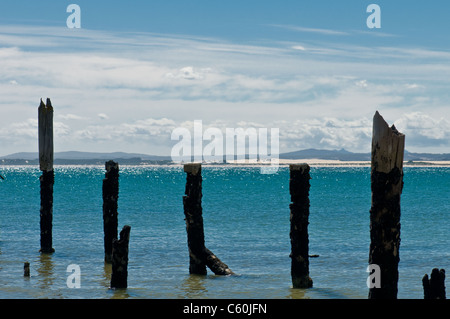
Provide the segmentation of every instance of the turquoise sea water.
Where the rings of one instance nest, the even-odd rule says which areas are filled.
[[[103,263],[102,181],[105,172],[102,166],[74,167],[60,166],[55,168],[53,223],[53,240],[54,254],[42,256],[39,252],[39,177],[41,173],[36,167],[14,167],[2,166],[1,173],[7,180],[0,180],[0,298],[271,298],[367,298],[368,290],[366,285],[369,247],[369,212],[371,203],[370,170],[366,167],[312,167],[311,174],[309,239],[310,254],[319,254],[319,258],[310,258],[310,274],[315,286],[309,290],[291,289],[290,267],[289,210],[289,169],[283,166],[277,174],[262,175],[259,168],[245,167],[203,167],[203,211],[206,245],[238,275],[229,277],[214,276],[210,271],[208,276],[190,276],[188,272],[188,251],[182,201],[185,185],[185,174],[182,167],[156,167],[120,166],[119,231],[125,223],[131,226],[128,278],[128,289],[116,291],[109,289],[111,267]],[[402,199],[400,261],[399,298],[423,298],[421,278],[435,267],[450,269],[450,205],[449,200],[450,168],[418,168],[406,167]],[[81,272],[81,288],[68,288],[66,282],[69,275],[66,268],[71,264],[79,264]],[[23,264],[30,261],[31,278],[23,278]]]

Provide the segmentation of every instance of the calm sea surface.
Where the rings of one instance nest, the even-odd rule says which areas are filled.
[[[109,290],[111,268],[103,262],[102,180],[105,172],[103,166],[74,167],[60,166],[55,168],[53,224],[53,245],[56,253],[49,255],[40,255],[39,214],[39,177],[41,173],[36,167],[15,167],[1,166],[0,173],[7,179],[0,182],[0,298],[271,298],[367,298],[368,290],[366,285],[369,247],[369,214],[371,200],[369,168],[329,167],[311,169],[310,212],[309,239],[310,254],[319,254],[319,258],[310,258],[310,274],[315,286],[309,290],[292,289],[290,276],[289,201],[289,169],[283,166],[276,175],[262,175],[259,168],[203,167],[203,211],[206,246],[231,268],[238,276],[221,277],[211,274],[204,276],[190,276],[188,272],[188,250],[182,202],[186,177],[181,167],[152,167],[124,166],[120,167],[119,218],[119,230],[126,224],[131,226],[128,278],[128,289],[120,291]],[[399,298],[423,298],[422,276],[436,266],[450,271],[450,200],[450,168],[408,168],[404,169],[404,189],[402,195]],[[67,267],[72,264],[79,265],[81,272],[81,288],[67,288]],[[23,278],[23,263],[30,262],[31,277]]]

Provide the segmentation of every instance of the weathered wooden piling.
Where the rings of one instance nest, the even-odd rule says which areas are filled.
[[[190,259],[189,270],[190,274],[207,275],[206,262],[205,247],[204,232],[201,200],[202,202],[202,185],[201,164],[184,164],[184,170],[187,174],[185,193],[186,194],[183,198],[183,202],[186,226],[189,254]]]
[[[24,265],[24,277],[30,277],[30,264],[29,262],[25,262]]]
[[[52,228],[53,206],[53,190],[54,180],[53,159],[54,155],[53,138],[53,108],[50,100],[48,97],[45,105],[41,99],[38,109],[38,129],[39,157],[40,169],[43,173],[40,177],[40,198],[41,202],[40,211],[40,241],[41,247],[40,252],[45,253],[50,253],[54,252],[52,245]]]
[[[111,288],[127,288],[128,266],[128,260],[129,244],[130,232],[131,228],[129,225],[125,225],[120,233],[120,239],[115,238],[112,242],[112,267],[111,282],[110,284]]]
[[[104,237],[104,244],[105,262],[111,263],[112,249],[112,241],[118,237],[118,206],[119,184],[119,164],[111,160],[105,163],[106,172],[102,187],[103,205],[103,215]]]
[[[380,287],[369,288],[369,299],[396,299],[398,290],[398,274],[400,235],[400,201],[403,185],[403,161],[405,141],[405,136],[396,129],[394,125],[390,128],[378,112],[376,112],[373,119],[373,130],[371,164],[371,179],[372,201],[370,212],[370,242],[369,264],[377,264],[380,268]]]
[[[422,280],[424,292],[424,299],[446,299],[445,284],[445,270],[443,269],[433,268],[429,279],[428,274],[425,274]]]
[[[220,275],[225,276],[234,274],[230,268],[208,249],[205,247],[206,260],[206,264],[209,269],[216,275]]]
[[[210,268],[216,275],[229,275],[233,274],[232,270],[209,250],[205,246],[204,232],[202,212],[202,187],[201,164],[191,163],[184,165],[184,170],[187,174],[185,193],[183,197],[183,202],[188,242],[189,255],[190,259],[189,270],[190,274],[206,275],[207,271],[206,267]]]
[[[309,199],[310,179],[310,166],[305,164],[290,165],[290,181],[289,186],[291,199],[290,210],[290,216],[291,262],[291,275],[293,288],[312,288],[313,282],[309,275],[309,240],[308,236],[309,212],[310,203]]]

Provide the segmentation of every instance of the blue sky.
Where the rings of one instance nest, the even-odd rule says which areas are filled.
[[[118,1],[19,1],[0,3],[0,135],[1,155],[22,151],[37,151],[37,108],[40,98],[51,97],[55,110],[55,151],[121,151],[168,155],[175,142],[170,140],[170,132],[177,127],[192,127],[193,120],[202,120],[205,127],[253,127],[280,128],[280,152],[309,148],[341,149],[367,153],[370,149],[372,115],[377,110],[407,136],[406,150],[420,152],[450,152],[450,18],[450,3],[443,1]],[[72,2],[81,7],[81,29],[70,29],[66,27],[67,7]],[[373,2],[381,7],[381,29],[368,29],[366,7]]]

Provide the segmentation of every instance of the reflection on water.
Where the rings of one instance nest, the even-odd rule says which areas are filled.
[[[39,281],[39,287],[43,290],[49,289],[53,284],[54,278],[54,266],[52,260],[52,254],[41,253],[39,257],[39,265],[37,269]]]
[[[129,294],[127,289],[125,288],[110,288],[109,291],[110,292],[113,294],[111,298],[112,299],[125,299],[130,298],[130,294]]]
[[[104,270],[102,280],[101,282],[103,287],[109,288],[110,286],[111,277],[112,271],[112,264],[110,263],[105,262],[104,265]]]
[[[206,289],[205,285],[207,278],[207,276],[199,275],[187,275],[183,281],[182,281],[180,289],[183,293],[183,298],[191,299],[204,297],[208,290]]]
[[[289,291],[289,295],[287,296],[286,297],[290,299],[309,299],[309,298],[306,294],[306,290],[308,289],[303,289],[291,288]]]

